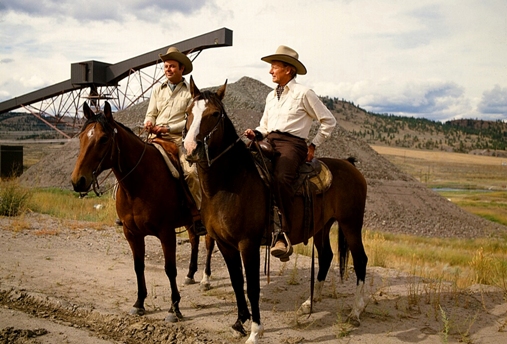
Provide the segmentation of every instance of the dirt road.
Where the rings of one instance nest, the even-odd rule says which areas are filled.
[[[169,284],[163,270],[163,260],[158,240],[150,237],[147,243],[146,275],[149,295],[146,301],[147,315],[143,317],[127,315],[136,298],[136,286],[130,250],[119,227],[99,227],[93,223],[60,220],[39,214],[27,214],[19,218],[0,218],[0,301],[0,343],[229,343],[243,343],[246,339],[237,337],[230,328],[236,319],[235,301],[223,260],[219,252],[215,252],[213,259],[212,289],[205,292],[199,291],[199,285],[182,285],[188,266],[190,245],[182,238],[177,250],[180,292],[182,296],[181,307],[185,320],[175,324],[163,322],[170,302]],[[368,304],[358,329],[344,322],[352,304],[355,287],[355,276],[352,271],[349,280],[339,283],[338,269],[333,268],[328,277],[322,302],[317,303],[311,316],[297,314],[299,306],[309,295],[310,258],[301,256],[294,256],[286,265],[271,259],[270,284],[261,270],[261,315],[266,331],[260,343],[395,343],[414,342],[421,343],[458,342],[496,344],[507,342],[507,306],[505,291],[481,285],[460,292],[445,282],[425,281],[388,269],[368,268],[367,277]],[[199,280],[202,273],[202,264],[198,273]],[[244,327],[249,330],[249,321]]]

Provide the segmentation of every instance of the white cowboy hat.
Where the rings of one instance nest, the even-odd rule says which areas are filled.
[[[281,45],[276,50],[275,54],[266,56],[260,59],[266,62],[270,63],[274,61],[279,61],[284,62],[293,66],[296,68],[296,73],[304,76],[307,72],[306,68],[299,60],[299,56],[297,52],[291,48]]]
[[[166,54],[162,55],[163,54],[159,54],[160,58],[164,61],[170,60],[174,60],[178,62],[184,66],[184,70],[182,74],[184,75],[188,74],[192,71],[193,67],[191,60],[184,54],[179,51],[176,47],[169,47]]]

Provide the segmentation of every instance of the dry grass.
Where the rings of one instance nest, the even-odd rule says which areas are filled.
[[[507,159],[503,158],[437,151],[426,151],[398,148],[379,146],[372,146],[372,148],[382,155],[404,172],[411,175],[418,180],[431,188],[452,188],[507,191]]]
[[[368,265],[386,268],[390,268],[419,277],[433,280],[450,282],[460,289],[466,288],[477,283],[498,286],[507,292],[507,240],[501,240],[489,238],[468,239],[448,238],[428,238],[364,230],[363,235],[363,241],[368,258]],[[294,245],[295,253],[310,256],[313,242],[310,240],[308,245]],[[338,264],[337,255],[337,230],[335,225],[331,233],[331,243],[335,257],[335,264]],[[352,258],[348,262],[352,266]]]
[[[112,225],[117,217],[115,203],[111,196],[107,194],[100,197],[91,194],[81,199],[78,194],[72,191],[57,189],[34,189],[32,198],[28,205],[29,209],[36,212],[47,214],[58,218],[65,219],[95,222],[101,224]]]

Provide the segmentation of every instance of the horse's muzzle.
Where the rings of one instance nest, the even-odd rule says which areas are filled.
[[[78,178],[77,181],[72,180],[72,184],[75,192],[88,192],[91,184],[87,182],[86,178],[83,176],[82,176]]]
[[[184,146],[183,148],[182,146],[183,153],[185,154],[185,159],[190,163],[197,163],[204,155],[203,145],[201,142],[197,142],[197,144],[195,148],[189,153],[187,151]]]

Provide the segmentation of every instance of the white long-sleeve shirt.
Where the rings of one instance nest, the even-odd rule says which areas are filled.
[[[276,131],[284,132],[308,140],[309,134],[313,120],[320,121],[320,126],[317,133],[311,142],[317,147],[325,141],[330,135],[336,125],[336,119],[318,97],[313,90],[296,82],[293,78],[285,87],[280,99],[277,98],[276,89],[269,93],[267,97],[265,109],[259,125],[256,130],[260,132],[265,136],[271,132]]]

